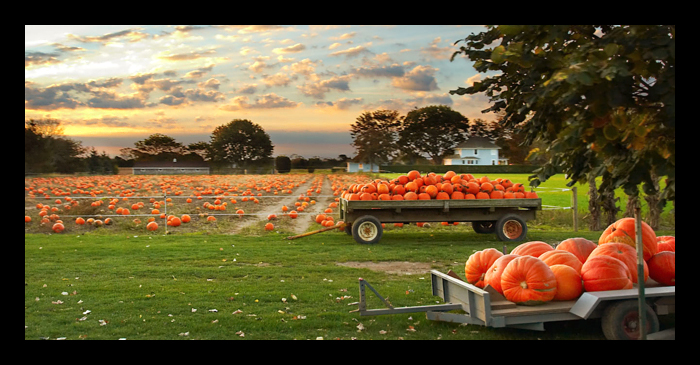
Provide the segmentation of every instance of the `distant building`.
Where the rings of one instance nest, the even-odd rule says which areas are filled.
[[[455,154],[447,156],[443,159],[443,165],[503,165],[508,164],[508,159],[499,157],[499,152],[500,148],[494,142],[487,138],[483,137],[471,137],[466,141],[461,143],[455,147]]]
[[[133,175],[140,175],[157,174],[160,175],[191,174],[210,174],[210,168],[207,162],[201,161],[178,161],[175,158],[171,161],[149,161],[135,162],[133,168]]]
[[[364,162],[347,162],[347,167],[346,171],[349,172],[371,172],[378,173],[380,169],[378,164],[371,164]]]

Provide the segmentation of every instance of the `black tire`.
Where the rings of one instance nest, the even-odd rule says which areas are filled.
[[[499,239],[506,242],[519,241],[525,239],[527,232],[527,226],[524,220],[521,219],[518,215],[512,214],[507,214],[496,221],[495,232]]]
[[[370,215],[366,215],[355,220],[352,225],[352,235],[356,242],[363,244],[372,244],[376,243],[380,240],[383,233],[383,229],[378,219]]]
[[[474,221],[473,223],[472,221],[472,226],[473,230],[477,233],[484,234],[490,234],[495,232],[496,226],[496,222],[494,221]]]
[[[639,338],[639,305],[638,300],[625,300],[610,304],[604,309],[601,324],[604,335],[609,340],[633,340]],[[646,311],[646,334],[658,332],[660,324],[657,315],[649,305],[645,303]]]

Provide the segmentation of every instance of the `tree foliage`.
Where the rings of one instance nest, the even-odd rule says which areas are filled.
[[[262,127],[245,119],[235,119],[227,124],[216,127],[212,133],[209,152],[209,156],[212,162],[216,164],[223,164],[227,163],[236,165],[238,167],[246,167],[252,164],[270,160],[274,148],[272,144],[269,136]]]
[[[668,177],[661,199],[675,200],[675,25],[489,25],[485,31],[454,42],[464,44],[452,56],[464,55],[474,62],[474,69],[489,76],[467,88],[460,87],[449,92],[458,95],[484,93],[493,104],[483,112],[502,112],[504,116],[501,123],[523,134],[525,146],[539,141],[548,146],[549,160],[531,181],[533,186],[555,174],[555,167],[560,166],[570,179],[569,185],[587,182],[590,175],[604,177],[600,189],[604,191],[622,187],[630,195],[637,195],[640,183],[648,194],[656,192],[655,175]]]
[[[361,114],[351,126],[350,132],[353,140],[352,144],[355,148],[357,152],[356,159],[366,161],[372,164],[376,164],[380,162],[384,162],[394,155],[396,150],[397,130],[400,124],[400,117],[398,112],[394,110],[378,110],[371,112],[365,112]]]
[[[469,130],[468,119],[458,112],[445,105],[432,105],[410,111],[403,120],[399,133],[400,138],[398,143],[401,148],[410,152],[427,155],[432,159],[434,164],[441,164],[446,156],[454,153],[454,147],[466,140],[466,135]]]

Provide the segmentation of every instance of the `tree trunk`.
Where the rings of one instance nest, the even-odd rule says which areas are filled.
[[[589,229],[592,231],[596,231],[601,230],[600,223],[600,219],[601,215],[599,201],[595,179],[595,175],[589,174],[589,180],[588,178],[589,188],[589,193],[588,191],[589,199],[589,212],[590,216],[589,225]]]
[[[637,205],[639,201],[639,196],[638,194],[636,195],[628,195],[628,199],[624,215],[626,217],[634,217],[634,210]]]
[[[617,214],[620,210],[617,206],[617,202],[620,198],[616,198],[614,190],[610,189],[606,189],[600,194],[601,204],[602,208],[605,213],[606,219],[606,223],[608,226],[614,223],[617,219]]]
[[[660,204],[660,200],[659,179],[653,171],[651,173],[651,178],[653,182],[654,193],[652,194],[645,195],[644,199],[646,200],[649,212],[648,213],[647,223],[654,230],[658,230],[660,223],[660,219],[662,208]]]

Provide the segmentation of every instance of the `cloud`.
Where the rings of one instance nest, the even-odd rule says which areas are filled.
[[[428,66],[424,66],[418,65],[402,77],[393,79],[392,81],[392,85],[397,88],[410,91],[428,91],[437,90],[438,88],[434,75],[438,69]]]
[[[335,76],[329,79],[316,81],[317,82],[308,82],[303,85],[297,87],[304,95],[319,99],[323,99],[326,93],[332,90],[346,91],[350,91],[349,84],[351,77],[350,75],[345,75],[341,76]]]
[[[271,51],[276,54],[280,54],[297,53],[302,51],[307,48],[303,45],[304,44],[298,43],[291,46],[280,48],[276,48]]]
[[[405,72],[403,67],[399,65],[396,64],[388,66],[382,66],[362,67],[354,69],[353,73],[360,77],[368,77],[372,78],[383,77],[400,77],[404,76]]]
[[[25,52],[25,68],[32,66],[54,64],[63,62],[57,58],[61,54],[55,53],[47,53],[35,51],[36,52]]]
[[[341,110],[346,110],[355,105],[360,105],[364,102],[364,98],[354,98],[350,99],[348,98],[341,98],[334,102],[326,101],[319,101],[314,105],[321,107],[329,107]]]
[[[277,73],[277,74],[265,76],[261,81],[269,87],[280,86],[285,86],[289,85],[292,81],[292,78],[282,73]]]
[[[67,34],[68,38],[84,43],[99,43],[106,44],[118,41],[124,40],[130,42],[137,42],[150,36],[146,33],[140,32],[141,31],[128,29],[122,31],[105,34],[101,36],[80,36],[72,34]]]
[[[441,42],[441,38],[437,37],[430,43],[429,47],[420,49],[420,53],[427,55],[429,59],[440,60],[446,60],[450,58],[456,49],[453,47],[448,46],[444,47],[439,47],[439,43]]]
[[[169,61],[184,61],[193,60],[209,56],[216,53],[215,49],[212,49],[201,52],[196,52],[194,51],[187,53],[176,54],[167,56],[160,56],[157,58]]]
[[[261,96],[255,99],[254,103],[251,104],[247,101],[250,99],[246,96],[239,96],[232,99],[228,104],[221,107],[220,109],[228,111],[235,111],[249,109],[264,109],[287,108],[294,108],[301,104],[301,103],[294,102],[286,98],[277,95],[273,93],[269,93]]]
[[[143,95],[139,93],[127,95],[119,94],[113,91],[103,90],[96,91],[94,90],[90,90],[93,96],[87,100],[87,104],[89,107],[103,109],[132,109],[145,107],[145,99]]]
[[[329,55],[332,56],[345,56],[348,58],[356,57],[362,54],[369,54],[373,53],[369,51],[366,47],[362,46],[357,46],[348,49],[334,52]]]
[[[84,104],[67,93],[73,88],[66,89],[59,85],[54,85],[44,88],[35,87],[33,83],[25,81],[25,109],[42,110],[53,110],[65,108],[74,109],[79,106]]]

